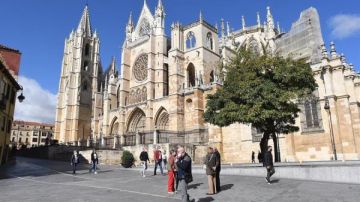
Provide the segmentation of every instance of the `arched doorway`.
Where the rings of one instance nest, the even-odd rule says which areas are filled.
[[[126,133],[124,137],[124,145],[130,146],[136,144],[136,134],[142,134],[145,132],[146,122],[146,118],[145,114],[141,109],[137,108],[131,113],[127,126],[127,130]]]
[[[188,83],[188,87],[194,87],[195,85],[195,68],[193,64],[191,63],[190,63],[187,68],[187,75]]]

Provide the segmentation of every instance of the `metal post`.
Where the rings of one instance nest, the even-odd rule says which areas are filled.
[[[329,116],[329,123],[330,133],[332,148],[333,150],[334,160],[337,160],[337,156],[335,140],[333,132],[332,118],[331,115],[330,106],[328,98],[325,98],[325,102],[324,109],[328,112]]]

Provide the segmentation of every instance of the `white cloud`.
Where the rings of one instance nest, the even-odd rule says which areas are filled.
[[[360,33],[360,15],[359,15],[340,14],[331,18],[329,22],[329,26],[332,28],[331,35],[335,38],[342,39],[348,37],[349,37],[357,33]]]
[[[56,107],[56,95],[43,88],[36,80],[22,76],[19,76],[19,83],[24,87],[23,93],[26,99],[21,103],[17,100],[15,111],[15,115],[14,119],[19,120],[34,121],[48,123],[54,123]]]

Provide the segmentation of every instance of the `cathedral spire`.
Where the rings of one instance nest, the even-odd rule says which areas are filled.
[[[224,19],[221,19],[221,37],[224,38],[225,38],[225,28]]]
[[[257,12],[257,25],[260,29],[261,26],[261,23],[260,16],[259,12]]]
[[[90,22],[88,6],[86,5],[83,11],[83,13],[78,26],[77,28],[77,32],[79,33],[83,33],[87,36],[91,36],[92,35]]]
[[[230,25],[228,21],[227,22],[227,36],[230,36],[230,31],[231,33],[230,26]]]
[[[199,17],[199,21],[202,22],[203,20],[203,15],[201,10],[200,9]]]
[[[163,8],[163,5],[162,0],[158,0],[158,3],[157,8]]]
[[[130,13],[128,21],[128,25],[127,23],[128,26],[133,26],[133,22],[132,13],[131,11]]]
[[[275,28],[274,25],[274,21],[273,17],[271,13],[270,7],[268,5],[267,10],[267,23],[269,30],[273,30]]]
[[[245,31],[246,27],[245,21],[245,17],[243,15],[242,18],[242,30]]]
[[[115,58],[113,55],[112,59],[111,68],[111,73],[114,74],[116,73],[116,66],[115,62]]]

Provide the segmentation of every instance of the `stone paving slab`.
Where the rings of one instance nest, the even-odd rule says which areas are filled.
[[[159,175],[141,178],[138,171],[126,170],[122,169],[118,166],[100,166],[99,174],[95,175],[88,172],[89,165],[83,165],[76,176],[71,175],[71,167],[69,163],[35,159],[19,158],[15,164],[11,164],[0,168],[0,201],[43,201],[60,202],[110,201],[139,202],[148,201],[165,202],[180,201],[178,195],[168,195],[166,189],[167,177]],[[207,180],[205,175],[200,175],[196,174],[194,177],[194,182],[189,185],[189,191],[191,198],[198,202],[216,201],[225,202],[243,202],[252,201],[260,202],[264,201],[283,202],[295,201],[302,202],[343,201],[347,202],[358,201],[360,197],[360,185],[313,182],[273,178],[273,185],[268,185],[263,178],[257,177],[233,176],[221,176],[222,192],[212,196],[205,195],[207,191]]]

